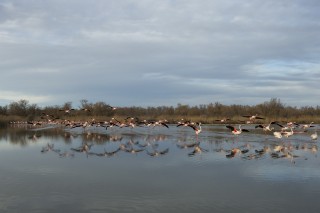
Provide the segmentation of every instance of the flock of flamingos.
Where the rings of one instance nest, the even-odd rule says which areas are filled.
[[[119,129],[128,127],[132,129],[138,127],[148,127],[153,128],[158,127],[169,128],[173,127],[180,128],[186,127],[194,131],[196,138],[196,142],[187,144],[180,143],[176,145],[179,148],[191,148],[192,150],[188,154],[189,156],[208,151],[201,147],[198,138],[202,131],[201,123],[189,121],[182,119],[174,124],[168,124],[167,120],[142,120],[136,117],[128,117],[122,121],[114,118],[108,121],[97,121],[94,119],[87,121],[73,121],[59,118],[56,116],[43,113],[41,117],[41,120],[24,122],[24,124],[33,128],[48,126],[57,126],[71,129],[80,128],[84,132],[91,127],[99,127],[107,129]],[[308,135],[310,137],[310,141],[312,142],[316,142],[318,137],[317,132],[317,126],[312,122],[309,124],[300,124],[293,122],[282,123],[275,121],[265,124],[256,124],[266,119],[257,115],[242,115],[246,119],[243,123],[254,125],[254,129],[262,129],[263,132],[268,133],[276,138],[280,139],[284,137],[288,138],[296,134]],[[167,154],[169,151],[169,147],[162,150],[157,149],[158,144],[155,144],[134,142],[130,140],[128,143],[120,143],[117,149],[111,151],[97,152],[90,151],[93,144],[83,143],[79,148],[71,148],[72,152],[62,152],[59,150],[54,148],[54,144],[47,144],[40,152],[45,153],[51,151],[58,153],[60,157],[73,156],[75,152],[84,152],[88,155],[103,156],[114,156],[117,152],[122,151],[130,153],[136,153],[144,151],[149,155],[153,157]],[[248,145],[233,147],[228,150],[224,149],[227,158],[232,158],[238,155],[242,154],[243,158],[250,159],[261,157],[264,153],[270,153],[271,158],[278,158],[289,157],[292,161],[295,156],[292,151],[293,147],[291,144],[280,143],[273,146],[272,148],[265,146],[259,149],[255,149],[253,154],[244,155],[249,152]],[[237,126],[229,125],[230,119],[226,118],[216,121],[224,125],[230,133],[236,136],[246,132],[250,132],[251,130],[243,128],[241,124]],[[71,113],[76,109],[61,109],[66,115]],[[317,150],[317,145],[313,143],[311,147],[307,147],[307,149],[315,151]],[[85,111],[90,111],[87,109],[79,109]],[[147,145],[152,148],[147,149]],[[11,122],[12,124],[16,124],[16,122]],[[112,107],[113,110],[117,109]]]

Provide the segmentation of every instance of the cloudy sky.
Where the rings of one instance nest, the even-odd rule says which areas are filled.
[[[195,105],[219,102],[225,104],[245,104],[254,105],[277,97],[288,106],[315,106],[320,104],[320,0],[247,0],[200,0],[72,0],[0,0],[0,105],[5,105],[21,99],[25,99],[40,106],[59,105],[70,101],[77,107],[83,98],[93,103],[100,101],[117,106],[176,106],[177,103]]]

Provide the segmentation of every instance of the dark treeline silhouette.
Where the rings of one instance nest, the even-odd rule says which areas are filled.
[[[133,117],[138,117],[142,119],[166,119],[170,122],[175,122],[183,118],[196,121],[200,121],[204,123],[215,123],[216,119],[229,118],[233,121],[237,122],[245,119],[241,115],[253,115],[257,114],[266,118],[263,122],[267,122],[272,120],[285,121],[293,120],[299,122],[309,122],[311,121],[320,123],[320,106],[313,107],[309,106],[299,107],[287,106],[280,101],[280,99],[272,98],[270,100],[253,106],[247,105],[239,105],[235,104],[229,105],[225,105],[218,102],[194,106],[185,105],[180,103],[176,106],[140,107],[133,106],[129,107],[120,107],[115,110],[111,108],[109,104],[102,102],[91,103],[84,99],[80,101],[79,106],[74,108],[75,110],[71,113],[67,114],[61,109],[72,109],[72,102],[67,102],[62,105],[40,107],[36,104],[31,104],[26,100],[20,100],[5,106],[0,106],[0,115],[3,120],[8,117],[16,119],[32,120],[39,119],[45,114],[53,115],[60,118],[64,117],[76,119],[83,119],[95,117],[102,118],[118,117],[123,118],[130,116]]]

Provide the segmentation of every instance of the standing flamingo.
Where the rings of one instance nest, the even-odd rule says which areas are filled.
[[[314,133],[310,135],[311,139],[313,140],[317,140],[318,136],[317,132],[315,131]]]

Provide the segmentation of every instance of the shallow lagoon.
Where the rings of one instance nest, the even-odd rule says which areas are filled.
[[[121,128],[108,129],[93,127],[84,131],[80,128],[72,129],[46,127],[37,129],[18,126],[1,129],[0,138],[0,212],[173,212],[275,212],[319,212],[320,206],[318,199],[320,192],[320,160],[318,156],[317,142],[310,139],[312,131],[287,138],[277,139],[270,134],[251,128],[251,132],[234,137],[223,124],[214,126],[204,126],[201,134],[197,138],[190,127],[177,128],[171,125],[169,129],[163,127],[149,128]],[[244,152],[230,156],[230,150],[238,148]],[[275,151],[280,144],[284,149],[280,152]]]

